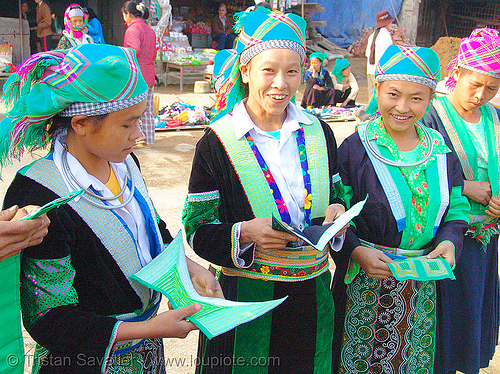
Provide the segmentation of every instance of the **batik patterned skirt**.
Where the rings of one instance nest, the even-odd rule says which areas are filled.
[[[393,276],[383,280],[371,278],[361,269],[347,289],[347,299],[339,373],[401,374],[429,374],[433,372],[436,325],[436,286],[434,281],[397,281]]]

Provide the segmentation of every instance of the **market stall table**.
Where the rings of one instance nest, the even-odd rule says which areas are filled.
[[[180,84],[180,93],[184,92],[183,91],[183,86],[185,82],[185,79],[196,80],[203,80],[205,76],[205,71],[207,64],[200,64],[196,65],[192,64],[184,64],[173,62],[166,62],[165,75],[164,83],[166,86],[171,78],[175,78],[179,80]]]

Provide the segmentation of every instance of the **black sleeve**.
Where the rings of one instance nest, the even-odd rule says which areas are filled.
[[[332,79],[328,71],[326,71],[325,78],[325,87],[328,88],[333,89],[334,87]]]
[[[222,185],[221,180],[225,170],[230,170],[231,168],[222,145],[213,131],[208,130],[197,145],[193,161],[188,190],[188,194],[202,194],[217,190],[224,198],[217,201],[217,223],[209,222],[200,225],[195,231],[192,241],[193,250],[201,257],[215,264],[226,267],[236,268],[232,257],[233,241],[233,227],[237,220],[227,219],[231,214],[228,210],[236,209],[239,205],[243,211],[245,208],[238,204],[232,181],[228,180],[226,185]],[[204,216],[199,216],[194,206],[192,209],[184,209],[183,220],[188,239],[191,231],[188,222],[204,220]],[[254,250],[247,250],[243,256],[246,264],[250,264],[253,258]],[[207,204],[216,204],[213,200]]]
[[[112,280],[116,281],[121,273],[123,283],[127,280],[116,265],[116,273],[109,277],[109,273],[92,265],[101,261],[96,259],[94,238],[90,230],[88,236],[79,230],[84,223],[69,206],[64,205],[47,213],[51,222],[48,229],[48,233],[41,244],[25,249],[22,256],[21,271],[21,301],[24,325],[34,340],[54,354],[65,356],[72,360],[77,360],[77,355],[81,354],[90,357],[105,358],[117,320],[84,307],[96,302],[91,298],[99,293],[100,282],[105,280],[110,282],[106,287],[113,288]],[[55,274],[44,280],[49,284],[64,290],[75,289],[79,300],[70,302],[66,292],[56,292],[49,298],[42,300],[41,296],[36,294],[36,290],[43,289],[40,283],[35,282],[35,288],[29,275],[34,274],[32,268],[27,268],[26,264],[39,260],[63,261],[66,257],[70,259],[65,261],[69,266],[68,274],[74,274],[72,283],[68,278],[63,279]],[[7,191],[4,202],[4,206],[42,205],[57,198],[56,194],[28,178],[18,174]],[[76,263],[87,264],[89,268],[86,274],[76,270]],[[137,305],[132,303],[131,311],[141,304]],[[94,281],[96,285],[94,292],[91,285]],[[113,292],[118,300],[121,294]],[[107,309],[109,305],[103,305],[99,308]],[[86,250],[74,253],[77,248]],[[48,295],[51,289],[46,289]],[[91,259],[87,263],[85,259]]]

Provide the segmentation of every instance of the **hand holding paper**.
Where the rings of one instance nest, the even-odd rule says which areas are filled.
[[[261,302],[236,302],[213,297],[206,297],[198,294],[192,284],[188,270],[181,233],[179,232],[175,239],[171,242],[165,250],[146,266],[130,277],[148,287],[164,294],[169,300],[174,309],[182,308],[194,304],[200,304],[203,308],[193,315],[185,318],[192,322],[210,339],[216,336],[234,328],[239,325],[250,321],[268,312],[283,302],[286,298]]]
[[[289,233],[294,235],[319,251],[323,251],[330,240],[334,237],[355,217],[360,213],[368,197],[368,194],[364,200],[358,202],[347,211],[341,215],[331,224],[320,226],[309,226],[302,231],[286,224],[273,216],[272,229]]]
[[[432,280],[437,280],[449,278],[450,279],[456,279],[449,264],[445,259],[440,257],[432,259],[427,258],[423,256],[420,256],[406,259],[406,260],[397,261],[387,264],[394,276],[398,280],[404,280],[411,279],[423,281]]]
[[[79,196],[84,193],[84,189],[79,189],[81,190],[76,190],[67,195],[54,200],[44,205],[38,209],[34,211],[20,219],[20,221],[30,220],[36,218],[45,213],[61,205],[65,204]]]

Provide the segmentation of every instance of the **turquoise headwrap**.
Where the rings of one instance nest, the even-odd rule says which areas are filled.
[[[338,82],[340,82],[343,78],[342,71],[347,68],[350,64],[347,59],[343,58],[338,58],[335,60],[335,64],[332,70],[332,74],[336,77]]]
[[[441,71],[439,58],[435,51],[429,48],[421,47],[405,47],[396,45],[392,45],[387,48],[385,52],[381,57],[376,67],[375,78],[378,82],[390,81],[407,81],[421,84],[429,87],[434,90],[440,78]],[[372,114],[376,112],[378,108],[378,103],[374,94],[365,112]]]
[[[254,56],[268,49],[289,49],[294,50],[301,56],[301,60],[305,61],[305,33],[306,21],[300,16],[293,14],[285,14],[278,12],[272,12],[264,8],[259,8],[252,12],[241,12],[235,15],[237,19],[234,28],[239,35],[236,50],[237,55],[233,62],[225,67],[223,72],[220,64],[227,61],[224,57],[214,60],[214,70],[227,77],[220,88],[215,106],[215,120],[223,116],[232,110],[234,106],[246,96],[248,87],[242,82],[239,68],[240,64],[247,64]],[[217,54],[226,52],[221,51]]]
[[[97,110],[94,115],[109,113],[136,104],[144,99],[148,87],[141,74],[134,50],[125,48],[102,44],[83,44],[68,50],[60,50],[35,54],[18,67],[17,72],[11,76],[5,85],[2,100],[10,109],[6,116],[0,124],[0,165],[4,165],[9,157],[20,158],[25,148],[32,150],[38,148],[45,148],[50,141],[46,127],[48,120],[55,115],[69,109],[74,113],[78,113],[78,105],[85,107],[85,105],[76,103],[102,103],[93,105]]]
[[[315,52],[309,55],[309,57],[310,59],[315,58],[319,59],[323,65],[325,59],[327,58],[327,53],[325,52]]]
[[[216,54],[214,59],[213,80],[214,89],[217,94],[222,86],[229,78],[231,70],[227,68],[233,65],[238,56],[236,49],[225,49],[220,51]]]

